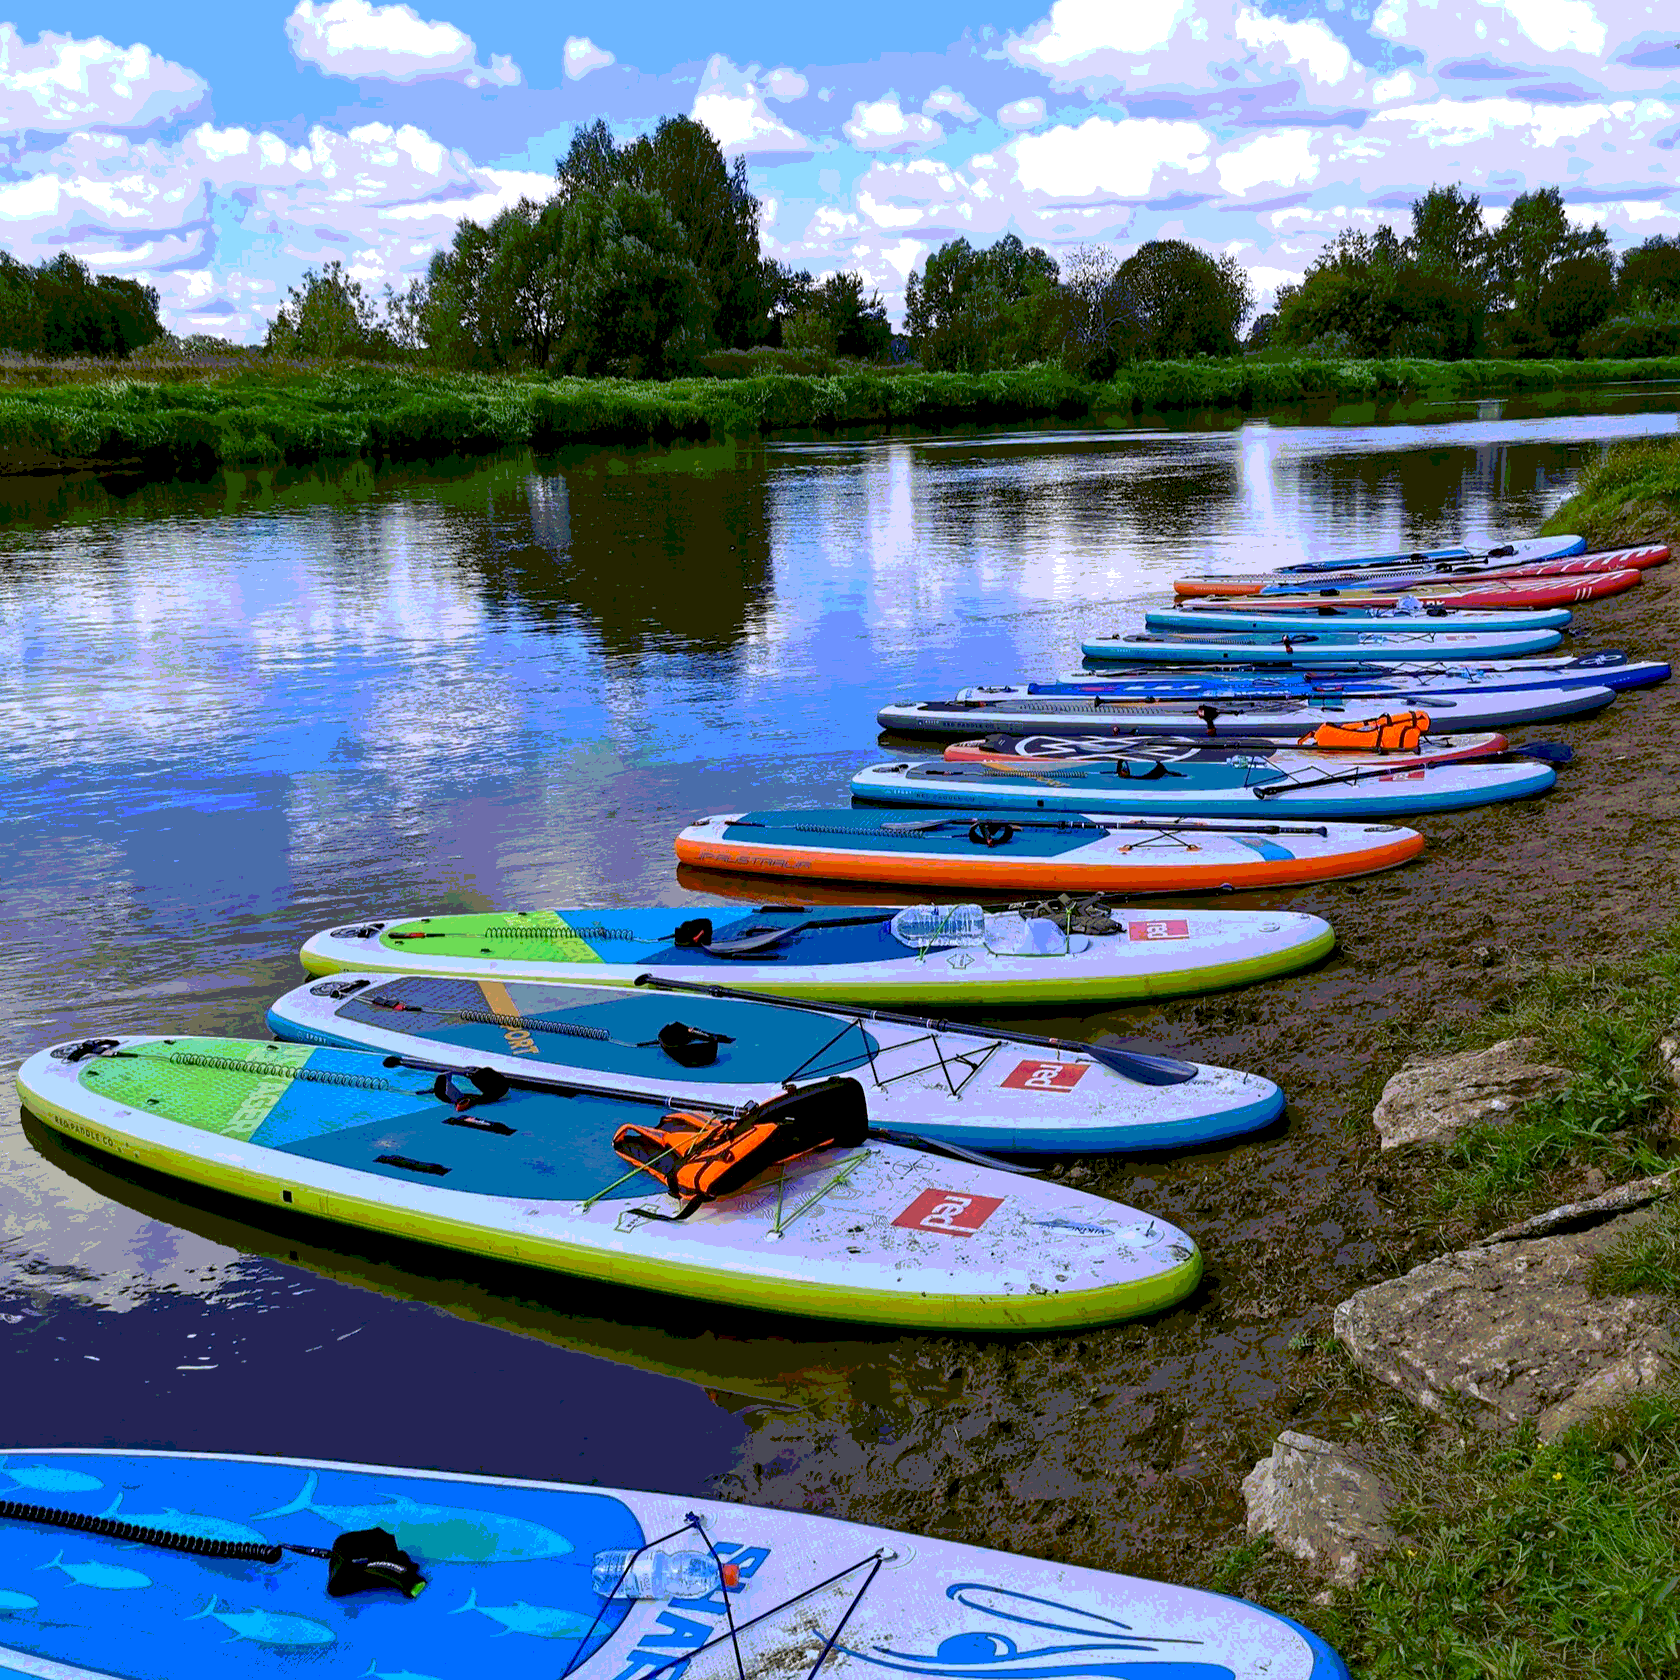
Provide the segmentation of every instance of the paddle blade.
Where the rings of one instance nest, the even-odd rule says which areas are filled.
[[[1518,744],[1511,749],[1513,755],[1529,757],[1550,764],[1559,765],[1571,762],[1575,752],[1569,744],[1557,741],[1538,741]]]
[[[1137,1083],[1153,1086],[1165,1086],[1184,1083],[1195,1077],[1198,1071],[1196,1065],[1173,1057],[1105,1046],[1083,1045],[1078,1047],[1104,1066]]]

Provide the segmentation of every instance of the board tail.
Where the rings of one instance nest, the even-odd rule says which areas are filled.
[[[288,1516],[312,1509],[318,1485],[318,1474],[311,1470],[307,1475],[303,1488],[293,1501],[281,1507],[254,1516],[251,1521],[261,1521]]]

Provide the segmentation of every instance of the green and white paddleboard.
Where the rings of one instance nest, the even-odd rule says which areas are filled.
[[[569,1096],[516,1088],[467,1112],[425,1072],[365,1052],[238,1039],[136,1037],[65,1044],[29,1057],[16,1077],[24,1107],[77,1142],[187,1183],[340,1223],[605,1282],[813,1317],[947,1329],[1033,1329],[1108,1322],[1174,1305],[1195,1287],[1203,1262],[1194,1242],[1174,1226],[1133,1209],[1051,1183],[877,1142],[809,1154],[675,1223],[681,1205],[647,1174],[627,1170],[611,1143],[622,1123],[658,1124],[666,1104],[588,1091]]]
[[[0,1519],[0,1670],[57,1680],[591,1680],[1000,1680],[1348,1680],[1344,1663],[1312,1633],[1261,1607],[1217,1594],[796,1513],[622,1490],[315,1461],[97,1449],[13,1450],[0,1459],[0,1495],[70,1516],[128,1522],[203,1541],[216,1557],[35,1522]],[[418,1567],[424,1586],[414,1597],[381,1585],[336,1598],[327,1592],[328,1563],[281,1547],[329,1548],[341,1533],[383,1528]],[[640,1589],[655,1594],[676,1569],[689,1597],[614,1594],[628,1556]]]
[[[640,976],[855,1004],[985,1007],[1119,1002],[1221,989],[1273,977],[1315,963],[1334,947],[1332,929],[1319,917],[1289,912],[1175,911],[1165,920],[1159,912],[1116,906],[1109,935],[1064,934],[1050,918],[988,911],[978,936],[929,940],[905,934],[905,911],[891,907],[779,905],[747,907],[568,909],[373,919],[317,933],[301,947],[302,966],[313,974],[353,971],[627,986]],[[705,937],[682,944],[673,935],[702,921]]]

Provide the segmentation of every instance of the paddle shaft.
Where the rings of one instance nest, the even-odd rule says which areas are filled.
[[[776,1006],[830,1016],[843,1013],[857,1019],[911,1027],[934,1033],[941,1031],[987,1037],[1025,1046],[1069,1052],[1099,1060],[1109,1057],[1138,1061],[1143,1068],[1155,1063],[1177,1063],[1179,1067],[1192,1068],[1192,1064],[1178,1062],[1178,1058],[1160,1057],[1108,1047],[1080,1043],[1046,1035],[1020,1033],[989,1027],[982,1032],[955,1022],[876,1009],[839,1010],[784,997],[768,997],[745,990],[686,981],[671,980],[644,973],[635,977],[634,986],[707,995],[721,999],[772,1003]]]

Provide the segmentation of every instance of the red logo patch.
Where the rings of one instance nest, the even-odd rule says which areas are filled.
[[[1043,1091],[1070,1091],[1077,1085],[1088,1069],[1089,1063],[1054,1062],[1029,1060],[1018,1063],[1001,1084],[1003,1088]]]
[[[1128,923],[1128,938],[1132,941],[1147,941],[1189,938],[1188,921],[1181,919],[1161,919]]]
[[[1003,1202],[1003,1198],[928,1189],[892,1222],[897,1227],[968,1237],[976,1233]]]

